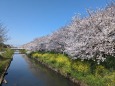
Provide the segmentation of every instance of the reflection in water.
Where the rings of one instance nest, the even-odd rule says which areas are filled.
[[[5,78],[8,82],[8,84],[3,84],[3,86],[74,86],[73,83],[68,80],[64,78],[58,74],[50,70],[37,62],[27,57],[26,55],[22,54],[16,54],[15,53],[14,58],[9,69],[8,70],[8,74]]]

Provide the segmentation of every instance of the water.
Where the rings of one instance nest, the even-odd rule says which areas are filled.
[[[8,84],[4,84],[1,86],[75,86],[72,82],[68,80],[56,73],[50,70],[37,62],[29,58],[25,55],[21,54],[14,54],[13,60],[7,72],[8,72],[8,75],[5,76],[6,81],[7,79]]]

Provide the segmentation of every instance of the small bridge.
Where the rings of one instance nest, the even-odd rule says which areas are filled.
[[[21,50],[24,50],[24,48],[20,48],[14,47],[16,48],[10,48],[15,51],[14,54],[21,54],[23,53],[19,51]]]
[[[20,48],[14,47],[16,48],[10,48],[13,50],[23,50],[25,48]]]

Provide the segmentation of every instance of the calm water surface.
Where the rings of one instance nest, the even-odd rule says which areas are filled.
[[[33,61],[35,60],[29,59],[26,55],[20,54],[14,54],[13,60],[7,72],[8,72],[8,75],[5,76],[6,81],[7,79],[8,84],[4,84],[1,86],[76,86],[73,83],[56,73],[50,70],[37,62]]]

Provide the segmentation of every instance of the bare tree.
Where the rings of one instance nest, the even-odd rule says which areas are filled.
[[[3,43],[8,40],[7,34],[7,30],[6,27],[4,27],[1,23],[0,26],[0,43]]]

